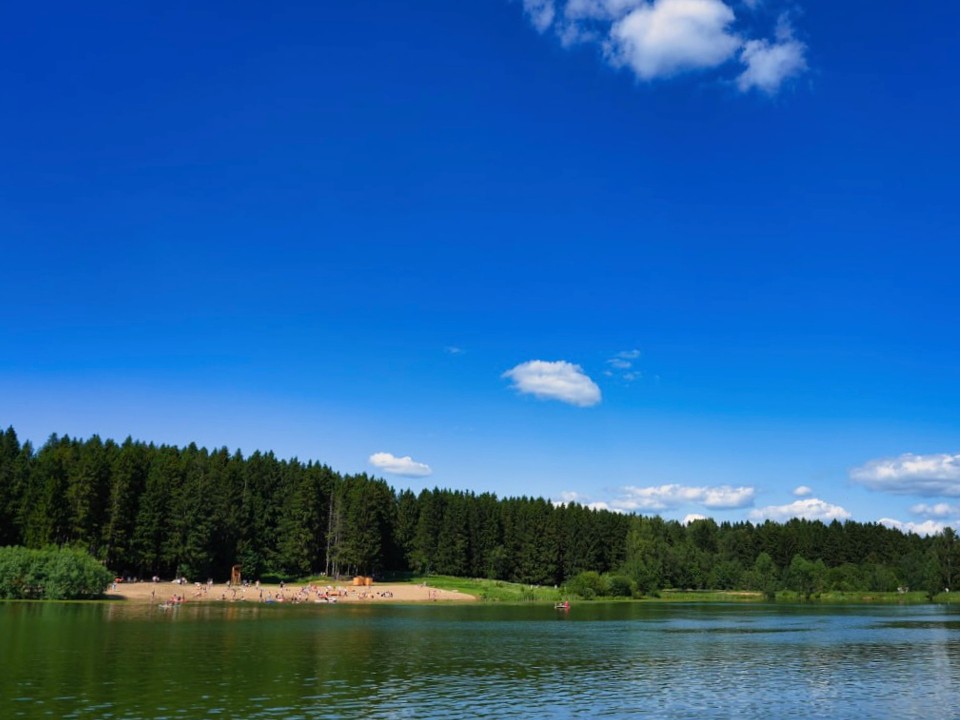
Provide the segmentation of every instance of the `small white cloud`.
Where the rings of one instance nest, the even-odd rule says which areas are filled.
[[[708,518],[702,514],[692,513],[687,515],[683,518],[682,523],[684,525],[688,525],[693,522],[699,520],[705,520]]]
[[[619,513],[625,512],[621,509],[612,507],[607,503],[602,501],[591,501],[582,494],[572,491],[562,491],[559,498],[551,501],[555,507],[566,506],[572,503],[576,503],[586,508],[593,510],[601,510]]]
[[[615,370],[620,372],[616,373],[610,370],[605,370],[604,375],[608,377],[617,377],[629,383],[634,381],[642,377],[642,373],[634,368],[634,361],[640,357],[642,353],[638,350],[634,349],[619,352],[605,362]]]
[[[742,508],[752,504],[756,490],[751,487],[740,487],[718,486],[716,487],[705,488],[703,503],[705,507],[717,509]]]
[[[511,379],[515,388],[521,393],[530,394],[542,399],[552,399],[583,407],[593,406],[601,402],[601,390],[583,371],[581,366],[564,361],[551,361],[533,360],[521,364],[503,373],[502,377]]]
[[[554,501],[554,504],[559,504],[563,505],[573,503],[578,503],[582,504],[585,500],[584,496],[574,491],[562,491],[559,496],[559,499]]]
[[[523,6],[525,11],[534,27],[541,33],[547,30],[553,22],[556,12],[553,0],[523,0]]]
[[[641,354],[639,350],[629,350],[619,352],[611,358],[606,363],[617,369],[625,370],[632,368],[635,360],[639,358]]]
[[[620,514],[623,514],[627,512],[625,509],[609,505],[608,503],[601,501],[594,501],[596,502],[585,503],[584,506],[592,510],[602,510]]]
[[[926,497],[960,497],[960,454],[938,454],[918,455],[907,453],[895,458],[888,458],[872,460],[850,471],[850,479],[872,490],[894,494],[915,495]]]
[[[397,457],[390,453],[384,452],[378,452],[371,455],[368,460],[370,464],[384,472],[397,475],[413,477],[424,477],[432,474],[432,470],[428,465],[415,461],[409,456]]]
[[[732,487],[727,485],[708,487],[685,486],[677,484],[667,484],[659,486],[640,487],[626,486],[621,489],[622,495],[609,503],[614,507],[630,511],[657,511],[679,507],[686,504],[698,504],[711,509],[727,509],[742,508],[752,504],[756,490],[751,487]]]
[[[810,487],[801,485],[794,489],[793,494],[798,497],[805,497],[811,495],[813,491]]]
[[[931,505],[921,503],[911,507],[911,513],[924,517],[943,518],[953,516],[960,516],[960,507],[950,505],[946,503],[939,503]]]
[[[929,520],[922,523],[904,522],[888,518],[882,518],[878,522],[886,527],[923,536],[927,536],[940,534],[948,526],[943,523]]]
[[[769,506],[756,509],[750,512],[750,518],[757,521],[770,520],[781,522],[794,518],[828,521],[849,519],[851,515],[847,510],[840,506],[831,504],[816,498],[806,498],[789,504],[778,506]]]
[[[646,80],[673,75],[681,71],[716,67],[730,59],[742,44],[741,39],[727,30],[735,18],[733,10],[720,0],[657,0],[651,4],[643,3],[612,24],[605,52],[613,65],[630,67],[639,78]]]
[[[454,355],[459,355],[464,354],[465,351],[461,348],[456,346],[448,346],[443,349],[447,354]]]
[[[747,67],[737,78],[737,86],[743,93],[755,88],[772,95],[778,91],[784,81],[800,74],[808,68],[805,57],[806,45],[790,36],[773,42],[763,39],[746,41],[740,55],[740,62]]]

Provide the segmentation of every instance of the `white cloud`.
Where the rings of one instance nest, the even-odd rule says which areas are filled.
[[[620,514],[623,514],[629,511],[622,508],[614,506],[602,501],[593,501],[595,502],[584,503],[584,506],[592,510],[602,510]]]
[[[621,370],[627,370],[633,367],[634,361],[640,357],[641,353],[638,349],[619,352],[611,358],[606,361],[611,367]]]
[[[511,379],[515,388],[521,393],[530,394],[542,399],[553,399],[582,407],[597,405],[601,400],[601,392],[599,387],[585,374],[580,366],[564,361],[552,361],[533,360],[521,364],[503,373],[502,377]]]
[[[680,73],[718,68],[737,58],[745,67],[736,80],[737,87],[744,92],[756,88],[769,94],[775,93],[784,80],[802,73],[807,68],[805,44],[795,39],[788,21],[782,15],[773,40],[758,37],[751,27],[740,28],[732,0],[555,0],[523,0],[524,9],[536,29],[542,33],[551,28],[565,46],[580,43],[595,43],[602,49],[604,57],[611,66],[629,68],[637,78],[646,81],[674,76]],[[762,18],[747,11],[740,24]],[[747,7],[753,9],[758,3],[747,0]]]
[[[747,67],[737,79],[738,88],[744,93],[755,87],[768,94],[775,94],[785,80],[800,74],[808,68],[805,57],[806,45],[793,37],[792,30],[785,19],[781,18],[778,28],[778,40],[772,43],[766,39],[748,40],[744,45],[739,59]]]
[[[688,525],[693,522],[699,520],[704,520],[708,518],[701,514],[696,513],[686,514],[682,521],[682,525]]]
[[[535,28],[540,32],[546,31],[553,22],[555,15],[555,9],[553,0],[523,0],[523,4],[524,10],[530,19]]]
[[[938,454],[918,455],[907,453],[895,458],[887,458],[872,460],[850,471],[850,479],[872,490],[897,494],[916,495],[926,497],[960,497],[960,454]]]
[[[950,505],[946,503],[938,503],[934,505],[929,505],[920,503],[911,507],[911,513],[919,516],[928,517],[943,518],[951,516],[960,516],[960,507]]]
[[[751,487],[734,487],[728,486],[698,487],[675,484],[667,484],[659,486],[639,487],[629,486],[623,487],[621,497],[611,501],[611,506],[630,511],[659,511],[687,504],[698,504],[711,509],[729,509],[749,506],[754,501],[755,489]]]
[[[750,512],[750,518],[756,521],[771,520],[782,522],[794,518],[828,521],[849,519],[851,515],[847,510],[840,506],[831,504],[816,498],[808,498],[795,501],[789,504],[777,506],[769,506],[756,509]]]
[[[607,360],[606,364],[613,368],[616,372],[609,370],[604,370],[604,375],[608,377],[617,377],[629,383],[641,378],[643,373],[634,368],[634,361],[641,356],[641,352],[635,349],[618,352],[612,357]]]
[[[947,526],[944,523],[928,520],[922,523],[904,522],[888,518],[881,518],[878,523],[887,527],[923,536],[936,535],[942,533]]]
[[[643,4],[615,22],[610,29],[606,55],[613,65],[630,67],[639,78],[646,80],[673,75],[681,71],[715,67],[730,59],[743,42],[728,30],[735,17],[732,9],[720,0],[657,0],[652,4]]]
[[[811,495],[813,491],[810,487],[801,485],[793,490],[793,494],[798,497],[805,497]]]
[[[462,348],[455,346],[448,346],[444,348],[444,349],[447,354],[454,355],[460,355],[465,352]]]
[[[717,487],[705,488],[703,503],[705,507],[717,509],[742,508],[752,504],[756,490],[751,487],[741,487],[719,486]]]
[[[585,502],[584,496],[574,491],[562,491],[558,500],[552,501],[556,504],[563,505],[573,503],[577,503],[581,504]]]
[[[409,456],[397,457],[390,453],[384,452],[378,452],[371,455],[368,460],[371,465],[385,472],[397,475],[413,477],[424,477],[432,474],[432,469],[426,464],[415,461]]]
[[[553,500],[555,506],[575,502],[589,508],[622,513],[649,512],[653,513],[677,508],[688,505],[698,505],[710,509],[729,509],[742,508],[752,504],[755,492],[753,487],[710,486],[706,487],[695,487],[676,484],[667,484],[659,486],[641,487],[627,486],[617,489],[613,496],[605,500],[593,500],[579,493],[571,491],[560,492],[560,500]],[[689,513],[686,518],[705,519],[700,513]]]
[[[591,501],[585,496],[580,493],[573,491],[562,491],[558,498],[550,501],[555,506],[564,506],[575,503],[592,510],[603,510],[618,513],[626,512],[623,509],[612,507],[607,503],[602,501]]]

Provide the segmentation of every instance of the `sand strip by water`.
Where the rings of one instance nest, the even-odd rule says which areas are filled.
[[[285,584],[282,589],[279,585],[253,585],[237,587],[224,584],[200,584],[192,583],[178,584],[168,581],[148,582],[118,583],[107,588],[106,597],[135,602],[165,603],[179,597],[184,602],[293,602],[394,603],[468,601],[477,600],[474,596],[454,591],[437,589],[421,584],[399,583],[379,583],[366,587],[341,583]]]

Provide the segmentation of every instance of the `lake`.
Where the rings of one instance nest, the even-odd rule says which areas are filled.
[[[446,605],[334,606],[187,605],[173,610],[119,603],[0,603],[0,718],[475,718],[479,717],[688,718],[764,717],[917,718],[944,717],[960,713],[960,613],[942,606],[869,606],[845,607],[703,604],[575,604],[568,615],[546,606]]]

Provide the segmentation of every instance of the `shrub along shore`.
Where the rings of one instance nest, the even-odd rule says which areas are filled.
[[[85,551],[69,548],[30,549],[21,547],[2,547],[0,551],[0,599],[35,599],[58,600],[88,599],[102,596],[108,584],[113,578],[113,574]]]

